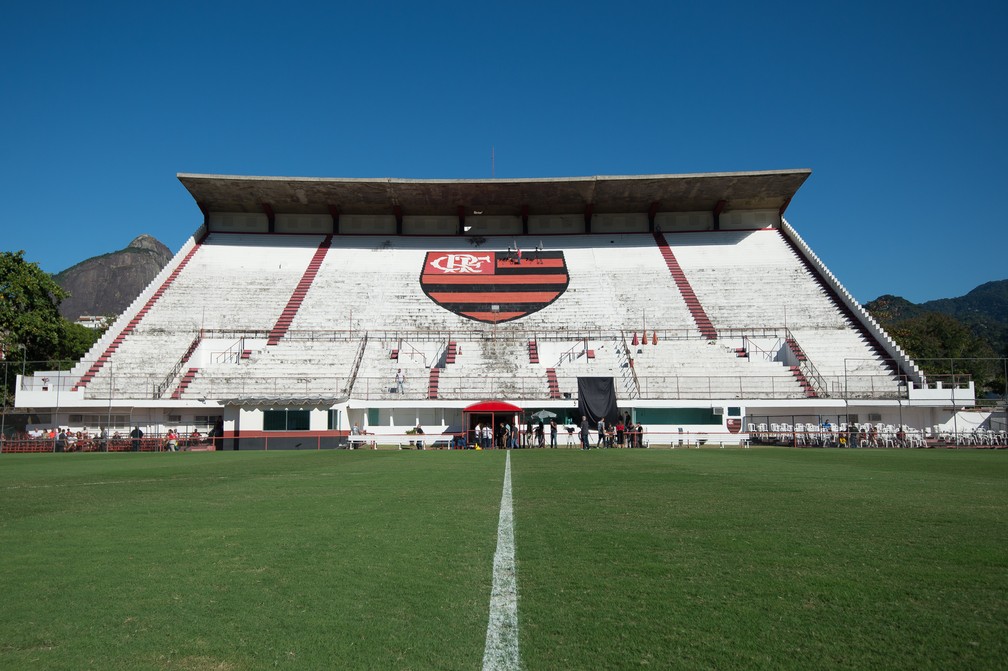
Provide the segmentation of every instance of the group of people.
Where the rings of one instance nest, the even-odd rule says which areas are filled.
[[[523,447],[547,448],[547,437],[549,449],[556,449],[559,426],[555,418],[546,423],[541,417],[537,422],[527,421],[523,431],[520,425],[513,426],[507,422],[499,422],[496,429],[489,423],[478,422],[473,430],[473,442],[467,446],[485,449],[495,447],[501,449],[517,449]],[[628,412],[614,423],[607,423],[604,417],[596,423],[597,440],[594,447],[643,447],[643,425],[632,422]],[[591,438],[592,428],[586,416],[582,416],[580,436],[583,449],[591,448]],[[564,427],[571,437],[575,431],[575,427]]]
[[[607,422],[605,417],[598,419],[595,427],[596,437],[595,448],[611,448],[615,447],[638,448],[643,447],[643,426],[639,423],[634,424],[628,412],[622,417],[618,418],[615,422]],[[582,450],[587,450],[591,448],[591,439],[592,427],[587,417],[583,415],[580,427],[580,435]]]
[[[204,440],[202,434],[195,428],[187,439],[181,437],[179,432],[175,429],[169,429],[165,437],[162,447],[163,451],[177,452],[181,450],[185,451],[189,451],[193,446],[201,444]]]
[[[54,428],[47,433],[41,429],[34,437],[30,431],[29,436],[35,438],[45,438],[53,440],[56,452],[92,451],[99,451],[104,452],[108,451],[110,436],[107,428],[101,426],[97,433],[92,435],[86,427],[79,431],[73,432],[67,428]],[[120,438],[117,431],[110,439],[115,440]]]
[[[518,449],[522,447],[545,447],[545,440],[546,428],[542,419],[535,426],[530,420],[527,424],[522,441],[522,429],[517,423],[514,427],[508,422],[499,422],[495,430],[491,423],[478,422],[473,430],[473,441],[471,446],[483,449],[489,449],[493,447],[500,449]],[[554,449],[557,445],[557,425],[555,420],[551,420],[549,427],[550,439],[550,447]]]
[[[176,429],[170,428],[162,439],[150,438],[144,443],[144,431],[137,425],[124,436],[118,430],[111,433],[104,425],[95,432],[90,432],[86,426],[75,432],[68,428],[56,427],[49,429],[30,429],[20,436],[12,436],[11,441],[23,443],[42,441],[50,442],[54,452],[95,452],[124,451],[126,443],[131,451],[152,450],[176,451],[189,449],[193,446],[212,441],[217,449],[222,449],[223,427],[223,420],[218,418],[214,426],[205,436],[196,428],[186,437]]]

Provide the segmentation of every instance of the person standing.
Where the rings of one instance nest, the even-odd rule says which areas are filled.
[[[590,425],[586,416],[583,415],[580,427],[580,435],[582,446],[582,450],[588,450],[590,446],[589,444],[590,440]]]
[[[108,450],[109,433],[108,432],[107,427],[102,426],[100,429],[99,448],[101,452],[107,452]]]
[[[596,447],[602,447],[605,445],[606,433],[605,417],[599,419],[597,426],[597,442]]]
[[[221,417],[218,417],[215,421],[213,429],[211,430],[212,442],[215,451],[221,451],[223,448],[223,421]]]
[[[395,380],[397,391],[400,395],[404,393],[404,384],[405,378],[400,367],[396,372]]]
[[[555,418],[551,419],[550,428],[550,447],[553,449],[557,448],[557,436],[558,428],[557,423]]]
[[[140,449],[140,442],[144,434],[138,425],[129,433],[132,440],[131,443],[131,448],[133,452],[138,452]]]

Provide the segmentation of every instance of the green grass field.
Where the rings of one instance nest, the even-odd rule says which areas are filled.
[[[710,668],[990,669],[1008,667],[1008,451],[765,450],[517,451],[511,457],[518,578],[521,658],[525,669]],[[503,452],[322,452],[8,455],[0,458],[0,587],[3,598],[0,669],[476,669],[482,662],[505,457]]]

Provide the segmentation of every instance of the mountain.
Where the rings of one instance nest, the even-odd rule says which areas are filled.
[[[68,319],[74,320],[83,315],[118,315],[127,307],[167,264],[173,256],[171,250],[162,243],[149,235],[144,234],[136,238],[124,249],[85,260],[55,275],[54,280],[71,294],[60,304],[60,313]]]
[[[1003,356],[1008,354],[1008,280],[999,280],[982,284],[962,297],[932,300],[917,305],[897,296],[884,295],[866,304],[866,309],[888,329],[907,320],[917,319],[931,313],[937,313],[951,317],[968,327],[973,334],[990,344],[994,351]]]

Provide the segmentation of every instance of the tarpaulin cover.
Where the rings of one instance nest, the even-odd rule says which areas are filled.
[[[593,428],[600,418],[605,418],[607,423],[616,424],[619,419],[614,381],[613,377],[578,377],[578,404],[579,412],[587,417]]]

